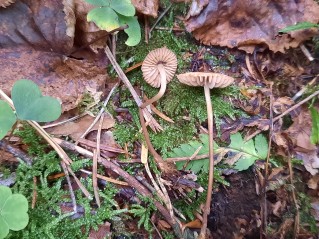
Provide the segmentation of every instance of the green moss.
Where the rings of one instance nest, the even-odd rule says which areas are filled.
[[[62,203],[70,204],[71,200],[69,195],[69,191],[65,189],[65,177],[53,180],[48,180],[48,176],[61,172],[60,161],[55,152],[48,147],[35,132],[31,127],[25,126],[23,130],[19,131],[15,134],[19,135],[28,146],[28,150],[33,156],[33,164],[31,167],[24,164],[20,163],[16,171],[17,180],[13,189],[15,193],[20,193],[26,196],[31,205],[34,186],[33,179],[35,176],[38,180],[36,187],[37,197],[35,209],[29,209],[30,220],[28,225],[24,230],[16,232],[11,231],[8,238],[20,239],[21,238],[35,239],[50,238],[59,238],[63,239],[72,238],[87,238],[91,228],[97,229],[99,224],[103,224],[106,220],[110,220],[116,215],[124,211],[122,210],[117,210],[117,202],[113,199],[117,191],[110,183],[99,193],[103,202],[100,208],[96,208],[93,201],[84,197],[79,189],[75,191],[77,203],[78,207],[84,208],[84,213],[80,214],[78,219],[72,219],[71,214],[62,211],[61,206]],[[75,157],[71,157],[74,162],[72,166],[74,169],[83,168],[83,165],[90,165],[92,160],[82,159]],[[80,179],[93,196],[92,180],[89,177]]]

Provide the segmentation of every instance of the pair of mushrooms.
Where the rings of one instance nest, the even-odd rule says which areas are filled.
[[[206,233],[207,223],[207,217],[210,211],[213,183],[214,162],[213,151],[213,117],[212,104],[210,94],[210,89],[217,88],[223,88],[228,86],[234,82],[233,78],[228,76],[216,73],[196,72],[190,72],[183,74],[177,75],[178,80],[182,83],[191,86],[200,86],[204,87],[208,118],[209,144],[209,175],[208,188],[205,208],[203,216],[203,224],[199,238],[204,238]],[[155,49],[148,54],[142,65],[143,78],[152,86],[160,89],[157,95],[143,103],[140,107],[143,108],[153,103],[163,96],[167,84],[173,77],[177,68],[177,59],[174,53],[165,47],[163,48]]]

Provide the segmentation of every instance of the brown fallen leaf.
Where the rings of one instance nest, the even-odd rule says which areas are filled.
[[[290,0],[283,1],[271,0],[267,1],[251,0],[238,0],[234,1],[220,0],[221,1],[210,0],[207,6],[203,9],[199,15],[190,18],[185,22],[187,30],[193,34],[195,38],[204,44],[226,46],[230,48],[236,47],[247,52],[252,53],[256,45],[266,45],[271,51],[278,52],[285,52],[286,49],[296,47],[303,41],[312,37],[317,34],[317,29],[311,29],[300,31],[295,31],[278,37],[278,31],[286,27],[296,23],[306,21],[316,23],[319,21],[319,6],[314,0],[302,0],[298,1]]]
[[[21,46],[29,46],[33,49],[39,49],[63,53],[69,52],[73,46],[75,19],[72,6],[68,1],[50,1],[42,0],[36,1],[22,0],[16,2],[7,8],[0,8],[0,44],[2,48]]]
[[[142,13],[142,14],[154,17],[157,17],[157,15],[159,4],[159,0],[132,0],[132,3],[138,12]]]
[[[76,107],[81,100],[84,93],[95,89],[95,91],[103,91],[107,77],[105,72],[105,68],[96,66],[95,62],[84,61],[68,58],[64,59],[62,55],[58,53],[38,51],[28,47],[14,47],[10,48],[0,48],[0,67],[1,71],[0,78],[0,87],[6,94],[10,94],[12,86],[16,80],[22,79],[22,78],[31,80],[38,84],[44,95],[48,95],[60,99],[62,102],[63,111],[67,111]]]
[[[74,122],[70,122],[51,128],[47,129],[47,130],[50,134],[57,135],[62,136],[60,135],[66,136],[70,136],[73,140],[77,141],[79,138],[86,130],[91,124],[94,120],[94,117],[90,116],[91,115],[87,115]],[[113,127],[115,123],[115,121],[110,114],[106,114],[104,118],[102,129],[108,129]],[[97,130],[98,128],[98,124],[94,124],[96,125],[91,129],[93,130]]]
[[[315,190],[318,188],[319,179],[319,175],[316,175],[312,177],[308,180],[307,184],[308,188]]]

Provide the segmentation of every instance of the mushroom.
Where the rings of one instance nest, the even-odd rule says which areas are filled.
[[[152,98],[143,103],[140,107],[144,108],[149,105],[161,98],[165,92],[167,83],[172,79],[174,75],[177,68],[177,59],[174,53],[170,50],[165,47],[159,48],[152,51],[148,54],[143,62],[142,67],[143,76],[146,82],[152,86],[160,89],[158,93]]]
[[[199,238],[205,238],[206,231],[207,225],[207,217],[210,211],[211,198],[212,196],[214,168],[213,135],[213,113],[211,100],[210,93],[210,89],[215,88],[223,88],[228,86],[233,83],[234,79],[231,77],[221,74],[216,73],[194,72],[191,72],[183,74],[177,75],[178,80],[182,83],[187,85],[194,86],[203,86],[204,88],[206,102],[207,108],[208,121],[209,141],[209,173],[208,188],[205,209],[203,215],[203,222]]]

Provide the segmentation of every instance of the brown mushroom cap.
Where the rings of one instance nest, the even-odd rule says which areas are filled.
[[[158,65],[162,65],[165,71],[166,75],[166,79],[167,83],[172,79],[174,75],[177,68],[177,59],[174,53],[170,50],[165,47],[161,48],[159,48],[152,51],[147,55],[141,67],[145,81],[154,87],[159,88],[161,84],[160,83],[160,74],[159,70]]]
[[[0,0],[0,7],[6,8],[8,6],[15,2],[15,0]]]
[[[228,86],[234,82],[234,78],[230,77],[229,76],[217,73],[203,72],[190,72],[186,73],[177,75],[178,80],[182,83],[187,85],[194,86],[208,86],[210,89],[215,88],[223,88]]]

